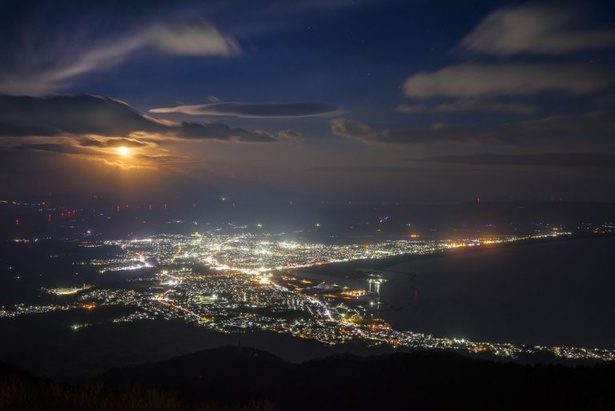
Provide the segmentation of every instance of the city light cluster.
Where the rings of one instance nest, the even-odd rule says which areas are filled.
[[[570,359],[615,360],[615,350],[533,346],[504,343],[478,342],[463,339],[445,338],[409,331],[395,330],[379,316],[379,310],[385,303],[380,301],[380,287],[387,282],[384,272],[363,270],[354,279],[364,281],[366,288],[353,289],[318,281],[299,271],[303,268],[344,261],[383,258],[402,254],[425,255],[463,247],[479,247],[531,238],[566,235],[564,231],[528,237],[514,237],[472,238],[460,240],[426,240],[413,238],[405,240],[385,241],[363,245],[354,244],[338,245],[284,241],[276,235],[244,233],[232,235],[210,233],[188,235],[158,235],[151,238],[107,241],[103,244],[117,247],[121,255],[83,262],[96,268],[101,275],[115,271],[124,272],[152,270],[152,274],[141,277],[130,276],[124,289],[103,289],[90,286],[47,289],[42,291],[73,300],[62,304],[35,306],[17,305],[0,309],[0,318],[62,310],[79,309],[92,310],[105,306],[120,306],[129,309],[130,313],[110,320],[115,323],[158,319],[181,320],[226,333],[256,331],[270,331],[318,341],[331,345],[356,342],[374,345],[428,349],[444,349],[514,358],[524,354],[548,353]],[[77,324],[75,330],[89,324]]]

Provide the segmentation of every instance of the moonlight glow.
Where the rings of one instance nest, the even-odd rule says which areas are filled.
[[[130,155],[131,151],[128,147],[124,146],[121,146],[117,148],[117,153],[121,156],[126,157]]]

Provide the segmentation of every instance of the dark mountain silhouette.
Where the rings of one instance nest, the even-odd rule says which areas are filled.
[[[199,352],[156,363],[116,369],[79,385],[67,385],[37,378],[18,368],[0,362],[0,410],[110,410],[187,410],[215,411],[254,410],[379,410],[397,409],[420,410],[615,410],[615,392],[612,388],[615,380],[615,363],[603,363],[589,366],[523,365],[468,358],[449,352],[431,351],[391,354],[366,357],[344,354],[313,360],[299,364],[286,361],[266,352],[250,348],[229,346]]]
[[[0,361],[0,411],[164,411],[273,411],[277,409],[276,405],[266,401],[254,402],[242,404],[231,398],[223,403],[215,403],[210,401],[206,403],[190,403],[177,395],[166,390],[129,387],[119,390],[112,390],[104,389],[102,382],[97,381],[75,386],[37,378],[18,368]]]
[[[598,410],[615,409],[615,392],[611,389],[615,377],[615,364],[570,367],[558,365],[524,365],[467,358],[453,353],[436,351],[392,354],[366,357],[343,354],[297,364],[284,361],[268,353],[251,348],[223,347],[179,357],[158,363],[114,370],[101,376],[110,390],[135,385],[146,388],[167,389],[191,401],[239,402],[246,403],[257,400],[273,401],[282,410],[373,410],[396,409],[422,410],[441,409],[485,410],[503,409],[570,410]]]

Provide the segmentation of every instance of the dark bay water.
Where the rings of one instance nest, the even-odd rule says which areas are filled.
[[[446,256],[415,260],[395,265],[389,269],[396,271],[392,280],[382,286],[380,298],[400,310],[380,312],[395,328],[430,333],[441,336],[493,341],[568,346],[615,348],[615,237],[602,237],[496,247],[469,253],[455,253]]]

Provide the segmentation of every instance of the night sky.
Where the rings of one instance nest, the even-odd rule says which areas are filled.
[[[91,1],[3,1],[0,6],[0,193],[3,197],[49,193],[95,195],[119,194],[228,196],[245,199],[348,202],[439,202],[521,200],[615,201],[615,7],[612,1],[555,2],[331,0],[293,1]]]

